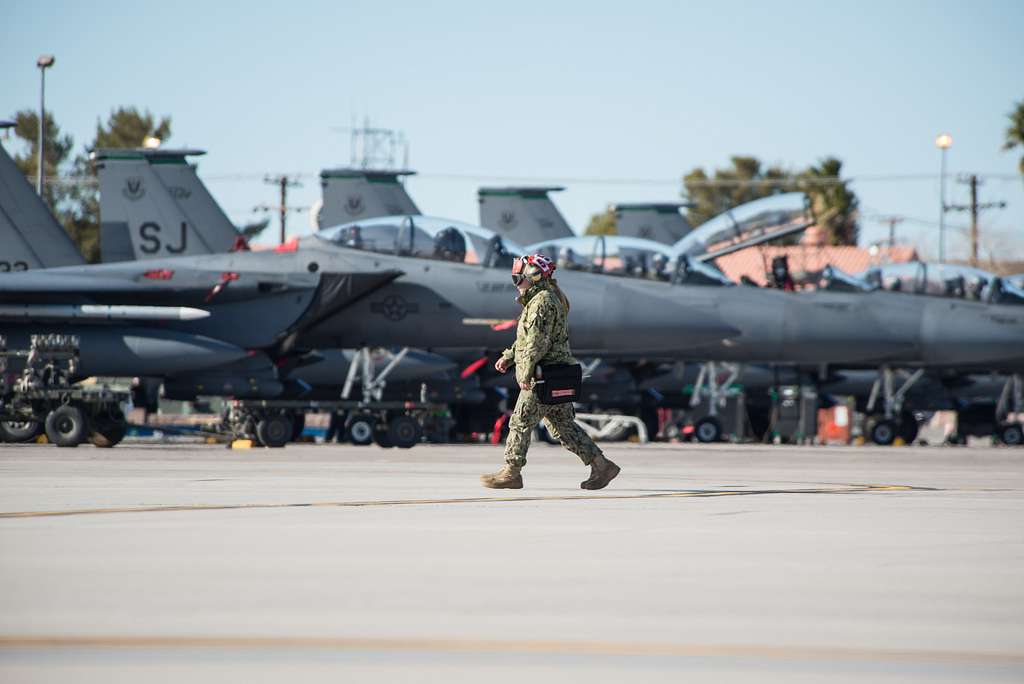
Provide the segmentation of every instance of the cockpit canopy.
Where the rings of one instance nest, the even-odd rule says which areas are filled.
[[[526,253],[522,247],[486,228],[446,219],[416,215],[397,215],[352,222],[324,229],[316,233],[317,238],[344,247],[378,253],[506,268],[510,268],[514,258]]]
[[[814,220],[806,194],[794,192],[766,197],[738,206],[710,219],[689,233],[671,247],[676,253],[697,256],[701,255],[734,242],[772,233],[792,227],[811,224]]]
[[[559,268],[666,281],[671,280],[671,264],[674,256],[670,248],[660,243],[642,238],[598,235],[561,238],[537,243],[528,247],[529,251],[544,254],[555,260]]]
[[[609,235],[596,235],[561,238],[534,244],[526,248],[530,252],[539,252],[555,260],[559,268],[681,284],[704,285],[734,285],[724,274],[712,265],[684,256],[677,256],[671,247],[658,242],[641,238]]]
[[[914,294],[963,299],[992,303],[1024,304],[1024,290],[1016,285],[1011,278],[1005,279],[979,269],[963,265],[912,262],[901,264],[890,264],[870,269],[859,277],[875,287],[887,290]]]

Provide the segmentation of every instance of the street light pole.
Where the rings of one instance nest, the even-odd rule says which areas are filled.
[[[38,126],[37,173],[37,182],[36,186],[37,192],[42,198],[43,194],[45,167],[44,143],[45,139],[45,73],[46,69],[54,64],[55,60],[54,55],[40,55],[37,60],[37,65],[40,70],[41,76],[40,99],[40,106]]]
[[[940,178],[940,206],[939,229],[939,263],[945,263],[945,231],[944,218],[947,209],[945,199],[946,169],[946,152],[953,142],[951,135],[943,133],[936,137],[935,144],[941,151]]]

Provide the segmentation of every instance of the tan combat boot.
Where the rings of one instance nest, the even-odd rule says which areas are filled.
[[[481,480],[484,487],[495,489],[523,489],[523,482],[521,474],[521,467],[507,464],[502,469],[495,473],[482,475]]]
[[[599,455],[591,462],[591,477],[580,484],[581,489],[588,490],[597,490],[602,489],[608,485],[620,472],[620,467],[613,462],[607,459],[603,455]]]

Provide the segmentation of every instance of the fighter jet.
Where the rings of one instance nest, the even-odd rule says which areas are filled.
[[[202,182],[189,158],[206,154],[202,149],[103,149],[93,153],[101,188],[102,246],[104,262],[148,259],[158,255],[227,253],[246,247],[244,239]],[[418,213],[397,178],[413,172],[383,172],[335,168],[321,173],[324,195],[319,217],[347,214],[370,219],[390,210],[408,209]],[[264,386],[272,395],[318,399],[336,398],[358,352],[352,350],[327,349],[309,354],[281,380]],[[450,395],[454,385],[462,396],[477,396],[458,378],[446,377],[453,364],[447,357],[413,349],[402,354],[401,363],[388,371],[389,392],[404,398],[420,395],[422,381],[438,378],[445,382],[433,383],[427,394],[433,400]],[[167,377],[164,386],[168,399],[193,400],[199,391],[212,392],[208,372],[202,377]],[[380,354],[372,354],[377,372],[389,364],[379,362]]]
[[[558,252],[559,258],[589,271],[667,279],[674,285],[698,284],[705,287],[686,288],[687,299],[694,307],[716,313],[743,333],[718,343],[686,351],[688,359],[707,363],[780,364],[817,370],[820,377],[830,369],[874,368],[884,377],[898,367],[955,368],[965,370],[1012,369],[1024,361],[1024,319],[1020,308],[999,303],[944,302],[901,298],[858,286],[856,295],[836,287],[797,296],[776,290],[737,287],[709,263],[717,256],[766,237],[801,231],[809,225],[805,201],[798,193],[759,200],[699,227],[670,249],[651,241],[611,236],[581,236],[532,245],[527,249]],[[899,427],[899,397],[891,382],[884,382],[885,419],[878,435],[882,442]],[[706,434],[717,440],[721,428],[709,419]],[[647,265],[672,263],[671,270]],[[947,325],[952,315],[959,321],[955,328]]]
[[[193,167],[185,163],[185,156],[199,151],[100,150],[95,156],[102,186],[113,189],[102,196],[101,207],[105,222],[122,223],[137,231],[163,207],[176,206],[181,216],[164,211],[165,222],[187,226],[201,233],[203,225],[202,217],[216,215],[223,225],[228,221],[209,194],[192,193],[200,200],[187,203],[181,200],[185,192],[168,193],[168,185],[149,184],[146,196],[131,200],[130,193],[112,191],[126,188],[130,178],[143,178],[167,168],[178,168],[176,187],[188,187],[200,183]],[[389,376],[385,397],[413,398],[425,390],[429,400],[461,404],[472,403],[481,405],[479,411],[460,408],[457,413],[467,431],[488,431],[494,420],[493,407],[499,400],[489,388],[485,397],[479,387],[481,376],[488,377],[490,368],[480,348],[446,349],[445,355],[459,361],[461,367],[471,372],[439,374],[423,372],[420,384],[413,381],[403,383],[394,372]],[[343,207],[343,197],[371,198],[351,203],[366,220],[374,219],[385,206],[380,192],[390,193],[390,201],[414,206],[393,174],[344,170],[324,170],[324,207]],[[306,358],[302,364],[287,372],[283,396],[316,397],[337,396],[338,388],[347,373],[347,358],[352,352],[321,348]],[[371,225],[355,225],[337,241],[343,246],[362,250],[395,251],[395,231],[378,231]],[[473,240],[453,230],[443,230],[436,246],[430,236],[418,232],[403,252],[431,256],[439,251],[449,256],[465,251],[465,247],[445,245],[445,241]],[[209,393],[218,386],[210,381],[216,374],[208,371],[201,374],[165,379],[165,395],[188,400],[201,390]],[[424,352],[409,352],[414,355],[436,359],[438,366],[451,364],[447,358]],[[278,392],[277,382],[265,385],[267,389]],[[238,378],[231,376],[231,386],[236,386]],[[190,177],[187,182],[180,177],[186,174]],[[202,203],[215,205],[203,209]]]
[[[124,322],[98,321],[95,306],[115,307],[106,313],[123,317],[142,313],[130,307],[186,306],[189,315],[160,310],[157,334],[215,341],[246,352],[231,369],[221,363],[190,376],[209,393],[265,396],[277,390],[278,368],[297,362],[308,349],[415,345],[438,348],[500,349],[509,343],[517,308],[506,270],[515,249],[486,230],[447,221],[406,216],[368,226],[355,224],[297,241],[272,252],[238,252],[198,257],[162,257],[136,263],[128,262],[47,270],[46,274],[12,274],[0,280],[0,296],[10,340],[35,332],[89,332],[81,328],[81,316],[92,315],[94,323],[123,335]],[[667,307],[649,287],[585,277],[572,284],[576,334],[583,349],[641,354],[662,354],[732,334],[733,330],[705,317],[695,318],[684,304],[667,304],[676,314],[659,321],[649,313]],[[120,358],[105,344],[82,350],[81,374],[149,375],[153,372],[143,359]],[[383,248],[371,254],[364,247],[375,245]]]

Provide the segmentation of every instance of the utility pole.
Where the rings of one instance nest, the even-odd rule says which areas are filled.
[[[286,218],[289,211],[297,212],[306,210],[306,207],[288,207],[287,202],[287,191],[289,187],[296,187],[302,185],[298,181],[294,180],[285,174],[274,176],[267,176],[263,179],[265,183],[275,185],[279,187],[280,197],[280,201],[279,205],[260,205],[254,208],[254,211],[270,212],[274,211],[279,213],[280,225],[280,244],[284,244],[287,241]]]
[[[889,224],[889,235],[888,244],[891,250],[895,244],[895,230],[896,226],[904,221],[904,217],[892,216],[882,220]]]
[[[959,179],[960,183],[968,184],[970,188],[970,205],[950,205],[947,210],[956,211],[969,211],[971,215],[971,226],[970,230],[971,244],[971,265],[976,267],[978,263],[978,242],[979,236],[978,215],[981,210],[996,208],[1005,208],[1007,202],[1003,201],[978,204],[978,186],[982,183],[976,174],[972,174],[966,178]]]

